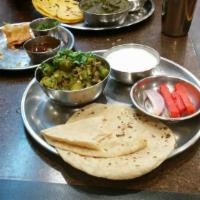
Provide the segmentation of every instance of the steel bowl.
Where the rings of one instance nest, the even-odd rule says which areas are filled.
[[[92,86],[79,90],[72,90],[74,91],[68,90],[58,90],[52,89],[45,87],[40,84],[40,81],[43,76],[40,65],[37,68],[35,72],[35,77],[38,83],[47,96],[53,101],[54,101],[57,103],[68,106],[76,106],[85,104],[93,101],[98,98],[103,91],[106,85],[110,72],[110,68],[109,64],[103,57],[96,55],[95,55],[98,59],[102,61],[107,65],[109,70],[109,74],[100,82]],[[51,62],[53,58],[51,58],[47,60],[42,63],[47,63]]]
[[[92,27],[99,26],[110,26],[119,25],[123,24],[126,19],[130,9],[132,8],[132,4],[127,0],[128,4],[129,4],[128,8],[119,12],[110,13],[102,14],[98,14],[90,12],[86,10],[84,10],[83,5],[83,4],[85,0],[81,0],[79,4],[80,9],[83,11],[85,23],[90,26],[94,26]]]
[[[56,31],[58,27],[60,24],[57,20],[49,18],[45,17],[47,18],[38,18],[32,21],[29,25],[35,37],[49,35],[51,35],[52,32]],[[42,30],[38,30],[35,26],[39,25],[40,24],[45,22],[49,23],[56,22],[57,22],[57,24],[51,28],[46,29]]]
[[[179,122],[185,120],[190,119],[196,116],[200,113],[200,88],[190,82],[180,78],[168,76],[152,76],[143,79],[135,83],[132,87],[130,92],[130,96],[133,103],[136,108],[147,115],[158,119],[161,120],[169,122]],[[168,114],[166,110],[159,116],[155,115],[151,113],[152,109],[152,107],[149,101],[147,101],[145,96],[144,93],[145,90],[152,89],[158,91],[161,84],[167,84],[168,87],[170,91],[173,91],[174,85],[179,82],[182,83],[187,88],[189,95],[189,97],[193,103],[197,110],[196,112],[190,115],[185,116],[176,118],[172,118],[168,116]]]
[[[147,77],[153,75],[153,70],[160,62],[160,56],[158,52],[154,49],[150,47],[145,45],[139,44],[129,43],[131,44],[126,44],[115,46],[107,50],[103,55],[103,56],[109,63],[108,56],[110,55],[114,52],[124,49],[131,49],[129,48],[138,49],[142,49],[152,54],[157,60],[157,64],[149,67],[148,65],[148,70],[137,72],[139,71],[135,71],[134,73],[134,69],[130,72],[126,72],[117,70],[113,68],[112,64],[110,62],[111,72],[111,77],[117,81],[118,81],[125,84],[131,85],[136,81],[139,79]],[[127,58],[123,58],[121,59],[125,59]]]
[[[54,56],[57,53],[61,46],[61,42],[60,40],[55,38],[56,37],[46,36],[40,36],[29,40],[24,43],[24,48],[28,54],[31,59],[31,62],[34,64],[38,64],[47,59]],[[42,52],[36,52],[32,51],[32,48],[35,48],[40,46],[48,46],[49,50]]]

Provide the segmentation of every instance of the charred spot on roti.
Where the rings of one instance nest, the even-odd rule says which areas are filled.
[[[133,125],[132,127],[129,123],[127,127],[129,128],[133,128]]]
[[[171,136],[168,132],[165,136],[167,137],[165,138],[169,138]]]
[[[122,137],[126,135],[123,133],[119,134],[116,134],[116,137]]]

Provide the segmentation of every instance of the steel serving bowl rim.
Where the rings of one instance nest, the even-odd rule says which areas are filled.
[[[40,32],[44,32],[51,31],[55,29],[61,24],[58,20],[47,17],[42,17],[44,18],[39,18],[32,20],[29,24],[30,28],[34,31]],[[59,23],[51,28],[46,29],[42,30],[39,30],[35,28],[31,27],[32,24],[36,22],[42,20],[40,21],[45,20],[43,21],[48,20],[50,20],[48,19],[56,21]]]
[[[136,74],[140,74],[148,72],[152,70],[158,66],[160,62],[161,58],[159,52],[153,48],[149,46],[141,44],[135,43],[130,43],[126,44],[123,44],[111,47],[111,48],[106,51],[103,55],[103,56],[106,60],[106,57],[115,51],[115,50],[122,49],[127,46],[128,48],[129,46],[129,48],[134,46],[139,47],[143,47],[148,49],[152,51],[156,54],[158,55],[156,56],[153,54],[157,61],[157,64],[154,66],[148,69],[143,71],[129,72],[122,71],[112,68],[111,64],[110,66],[111,70],[118,72],[118,73],[131,74],[135,75]]]
[[[97,87],[103,83],[109,78],[111,71],[111,69],[109,63],[101,56],[94,54],[96,57],[101,59],[107,64],[109,71],[108,75],[102,80],[100,82],[93,85],[89,87],[84,88],[79,90],[67,90],[53,89],[42,86],[37,78],[37,74],[38,70],[42,70],[41,69],[40,65],[42,65],[42,64],[47,62],[55,58],[56,56],[49,58],[38,65],[35,71],[34,78],[35,76],[36,81],[40,86],[46,90],[53,92],[55,91],[58,92],[67,93],[65,94],[73,93],[77,93],[86,91],[91,89]]]
[[[86,10],[82,8],[81,3],[86,0],[81,0],[79,4],[80,9],[85,13],[97,16],[108,16],[120,14],[125,14],[123,13],[129,12],[130,8],[131,10],[131,5],[129,1],[127,0],[125,1],[127,1],[129,5],[128,4],[128,8],[118,12],[110,13],[99,14],[97,13],[89,12]]]
[[[142,112],[151,117],[161,120],[171,122],[178,122],[190,119],[200,114],[200,108],[194,113],[190,115],[182,117],[174,118],[158,116],[159,115],[154,115],[148,112],[144,109],[139,106],[135,100],[135,98],[133,96],[133,92],[136,87],[142,82],[146,80],[148,80],[160,78],[175,79],[185,82],[193,87],[200,93],[200,88],[196,86],[196,85],[189,81],[183,78],[181,78],[173,76],[158,75],[154,75],[142,79],[136,82],[132,87],[130,93],[130,97],[134,106]]]
[[[26,113],[25,108],[25,101],[28,93],[33,84],[37,81],[36,80],[34,77],[27,87],[24,92],[22,97],[21,104],[21,113],[23,121],[27,131],[31,133],[30,134],[34,139],[40,143],[42,147],[47,149],[51,152],[57,155],[58,155],[58,153],[56,149],[50,145],[40,136],[33,130],[29,123],[25,113]]]
[[[46,35],[44,36],[40,36],[32,38],[28,40],[23,44],[23,48],[28,52],[35,55],[42,54],[53,53],[51,52],[58,51],[61,47],[61,40],[51,36]],[[52,50],[48,50],[44,52],[35,52],[28,50],[25,46],[30,42],[41,38],[45,38],[46,37],[56,40],[54,41],[58,41],[59,43],[56,47],[51,49]]]

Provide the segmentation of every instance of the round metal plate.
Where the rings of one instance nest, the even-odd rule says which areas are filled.
[[[34,78],[29,84],[26,89],[23,95],[21,105],[21,111],[24,124],[28,132],[33,138],[35,141],[46,149],[55,154],[57,154],[56,150],[51,146],[41,137],[40,132],[43,129],[60,124],[65,123],[69,117],[73,112],[78,110],[80,108],[73,108],[59,105],[54,103],[50,101],[40,88]],[[193,118],[193,119],[178,123],[172,123],[166,124],[171,128],[175,135],[176,139],[176,145],[175,149],[169,157],[169,158],[174,156],[184,151],[194,144],[200,137],[200,116]],[[108,103],[124,103],[132,105],[131,100],[129,96],[131,86],[123,85],[119,83],[112,79],[109,80],[103,94],[95,102]],[[171,75],[179,77],[187,80],[195,84],[200,88],[200,82],[193,74],[176,63],[169,60],[165,58],[161,58],[161,61],[158,67],[154,70],[153,75]],[[95,53],[102,55],[106,51],[99,51]]]
[[[154,13],[155,9],[155,5],[153,1],[154,0],[147,0],[144,6],[144,7],[137,11],[130,13],[129,14],[127,18],[123,24],[116,26],[108,26],[96,27],[86,26],[88,25],[83,22],[82,23],[70,24],[64,24],[63,22],[62,26],[73,29],[80,30],[94,31],[111,30],[123,28],[131,26],[139,23],[145,20],[151,16]]]
[[[7,46],[7,41],[5,36],[2,31],[1,32],[2,27],[0,27],[0,54],[2,55],[2,59],[0,59],[0,70],[7,70],[16,71],[31,69],[35,68],[38,66],[32,64],[28,55],[25,50],[21,47],[18,49],[12,50],[14,49],[8,49]],[[61,40],[61,47],[64,48],[72,49],[74,45],[74,37],[72,33],[68,30],[65,28],[61,26],[59,26],[58,29],[58,31],[54,32],[51,33],[51,35]],[[17,23],[13,25],[18,25],[23,23]],[[27,23],[29,22],[24,22]]]

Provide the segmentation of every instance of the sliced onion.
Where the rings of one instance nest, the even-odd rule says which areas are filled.
[[[152,106],[152,114],[157,115],[161,115],[165,107],[165,103],[163,97],[162,98],[161,94],[156,91],[152,89],[153,90],[148,89],[150,90],[145,90],[145,93],[150,102]]]

